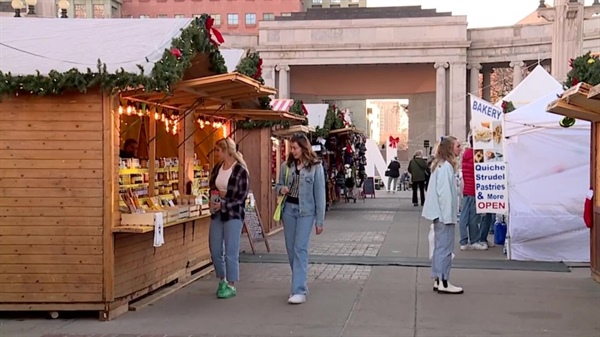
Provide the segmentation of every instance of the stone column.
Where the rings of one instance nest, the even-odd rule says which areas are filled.
[[[470,69],[470,93],[479,97],[480,96],[479,89],[479,80],[480,72],[482,69],[482,65],[478,63],[470,63],[467,68]]]
[[[277,71],[279,71],[279,79],[278,98],[283,99],[289,99],[290,97],[289,80],[289,75],[290,67],[287,65],[278,65],[276,68]]]
[[[522,61],[514,61],[510,62],[509,66],[513,68],[513,89],[517,87],[520,82],[522,81],[523,73],[523,68],[526,64]]]
[[[483,76],[483,81],[482,86],[483,86],[482,90],[483,96],[482,98],[487,101],[490,102],[491,98],[491,79],[492,69],[488,68],[484,68],[482,72]]]
[[[441,138],[439,137],[446,135],[447,131],[447,119],[446,80],[446,69],[448,69],[449,65],[447,62],[439,62],[434,64],[434,68],[436,69],[436,99],[435,130],[436,140],[431,143],[434,144]]]
[[[450,64],[450,79],[449,102],[449,133],[454,136],[458,137],[462,141],[464,141],[467,134],[467,116],[466,112],[467,106],[467,68],[466,62],[458,62]]]
[[[263,65],[263,69],[262,76],[265,82],[265,85],[269,87],[275,88],[275,66],[265,65]]]

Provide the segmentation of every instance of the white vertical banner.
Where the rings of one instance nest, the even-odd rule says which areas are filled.
[[[473,95],[470,95],[471,120],[470,125],[472,132],[473,140],[474,164],[475,168],[476,202],[477,213],[488,213],[507,214],[508,208],[508,195],[507,172],[504,151],[504,114],[501,108]]]

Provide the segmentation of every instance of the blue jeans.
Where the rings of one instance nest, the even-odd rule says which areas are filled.
[[[444,224],[436,220],[434,223],[434,231],[435,235],[434,250],[431,265],[431,277],[435,279],[444,280],[449,280],[452,263],[452,254],[454,250],[455,238],[455,224]]]
[[[485,213],[487,214],[480,215],[480,225],[481,233],[480,242],[487,243],[487,238],[489,234],[491,226],[492,226],[495,221],[495,214],[493,213]]]
[[[314,226],[314,216],[300,216],[299,206],[295,204],[285,203],[282,218],[286,248],[290,266],[292,271],[292,276],[291,295],[307,295],[308,289],[306,282],[308,267],[308,251],[311,233]]]
[[[242,221],[239,219],[234,219],[224,222],[217,218],[211,220],[209,231],[209,247],[216,275],[219,279],[225,279],[230,282],[235,282],[239,280],[239,251],[242,228]]]
[[[478,225],[480,221],[479,216],[476,211],[476,201],[474,196],[463,196],[463,198],[460,216],[460,245],[474,244],[479,241],[481,237],[481,233]]]

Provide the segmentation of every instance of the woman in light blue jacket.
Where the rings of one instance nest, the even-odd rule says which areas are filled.
[[[326,191],[324,170],[322,165],[305,135],[299,134],[293,136],[290,142],[291,153],[281,167],[279,181],[276,187],[277,195],[285,195],[282,217],[287,254],[292,271],[292,278],[291,293],[288,299],[289,304],[300,304],[305,302],[308,291],[306,282],[308,266],[308,254],[310,237],[313,226],[317,235],[322,234],[326,204]]]
[[[458,165],[457,159],[461,151],[461,144],[455,137],[449,136],[443,138],[437,148],[435,157],[431,165],[432,173],[430,179],[422,215],[426,219],[433,221],[434,225],[435,239],[434,250],[431,265],[434,282],[433,290],[439,293],[456,294],[463,293],[463,289],[449,283],[450,272],[455,241],[455,226],[457,222],[458,206],[458,196],[456,174]]]

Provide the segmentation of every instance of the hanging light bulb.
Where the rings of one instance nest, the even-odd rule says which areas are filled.
[[[118,109],[119,116],[120,114],[121,116],[124,112],[123,107],[121,104]]]
[[[132,110],[133,110],[131,106],[127,106],[126,111],[127,115],[131,116],[130,115],[132,114]]]
[[[138,116],[141,117],[143,116],[143,114],[142,110],[139,110],[138,112]]]
[[[164,113],[162,114],[161,115],[161,121],[163,121],[164,122],[166,118]]]
[[[154,118],[156,120],[158,120],[160,117],[159,113],[157,112],[159,111],[155,111]]]

